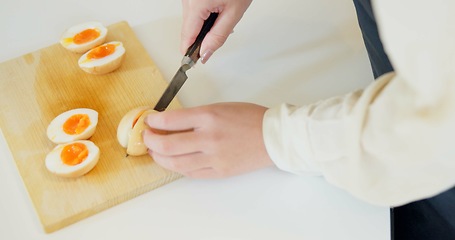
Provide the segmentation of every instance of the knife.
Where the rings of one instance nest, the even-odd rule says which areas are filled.
[[[164,111],[176,95],[187,79],[186,71],[193,67],[196,63],[200,57],[200,50],[201,44],[206,35],[210,30],[214,23],[219,13],[211,13],[207,20],[205,20],[200,32],[197,37],[195,41],[188,49],[181,62],[181,66],[180,67],[172,79],[170,83],[159,100],[154,108],[154,110],[161,112]]]

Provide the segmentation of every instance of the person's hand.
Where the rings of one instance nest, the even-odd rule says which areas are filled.
[[[156,162],[163,167],[172,171],[178,172],[186,176],[196,178],[218,178],[236,175],[274,165],[265,150],[262,131],[262,122],[266,108],[258,105],[246,103],[222,103],[187,109],[165,111],[148,115],[145,121],[151,128],[177,132],[168,135],[156,133],[152,130],[145,131],[143,136],[145,145],[149,148],[149,153]]]
[[[182,54],[185,54],[187,50],[194,42],[201,29],[204,22],[212,12],[218,12],[219,14],[217,19],[214,25],[203,40],[200,51],[201,57],[201,62],[205,63],[216,50],[222,46],[230,34],[232,33],[235,26],[240,20],[252,1],[253,0],[182,0],[183,8],[183,22],[181,36],[181,50]]]

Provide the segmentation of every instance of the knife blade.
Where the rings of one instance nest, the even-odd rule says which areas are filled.
[[[209,32],[218,16],[218,13],[211,13],[207,20],[205,20],[203,25],[195,41],[188,49],[181,62],[181,65],[172,79],[170,83],[157,103],[153,109],[160,112],[165,110],[176,95],[187,79],[186,71],[192,68],[196,63],[200,57],[200,50],[201,44],[207,33]]]

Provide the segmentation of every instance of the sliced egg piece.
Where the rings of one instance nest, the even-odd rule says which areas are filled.
[[[99,159],[100,153],[99,149],[93,142],[86,140],[80,140],[76,141],[57,145],[46,157],[45,162],[45,166],[50,172],[62,177],[78,177],[83,175],[87,173],[92,170],[97,163]]]
[[[92,109],[86,108],[77,108],[62,113],[53,119],[49,125],[47,129],[47,135],[49,139],[53,142],[58,144],[63,143],[69,142],[77,140],[84,140],[90,138],[95,132],[98,121],[98,112]]]
[[[128,155],[137,156],[143,155],[147,153],[147,148],[143,142],[142,133],[145,129],[150,129],[149,125],[146,125],[144,120],[147,115],[156,111],[148,107],[138,107],[130,111],[123,117],[118,126],[117,133],[117,138],[121,146],[125,148]]]
[[[78,61],[80,68],[89,73],[94,74],[103,74],[111,72],[117,69],[121,64],[123,60],[125,53],[125,49],[122,42],[117,41],[113,41],[104,44],[92,49],[80,57]]]
[[[149,114],[157,112],[155,111],[157,110],[149,109],[144,112],[137,120],[131,132],[126,150],[127,150],[127,154],[134,156],[138,156],[146,154],[148,149],[144,143],[142,135],[143,131],[147,129],[152,129],[145,123],[145,119]]]
[[[121,146],[125,148],[127,148],[130,136],[133,128],[136,124],[138,120],[142,115],[145,111],[149,110],[152,108],[146,106],[142,106],[133,109],[126,113],[119,123],[117,130],[117,139]]]
[[[104,43],[107,35],[108,29],[99,22],[93,22],[93,21],[76,25],[66,30],[62,36],[60,40],[61,45],[67,49],[74,52],[79,53],[83,53],[91,49]]]

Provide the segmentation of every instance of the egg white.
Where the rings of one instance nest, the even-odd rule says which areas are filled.
[[[83,53],[99,45],[103,44],[107,36],[108,30],[104,25],[99,22],[91,21],[93,22],[88,22],[79,24],[69,28],[63,34],[60,40],[61,45],[67,49],[74,52],[79,53]],[[95,39],[91,41],[81,44],[76,44],[71,41],[69,42],[65,39],[72,38],[77,34],[87,29],[97,29],[101,34]]]
[[[92,109],[86,108],[76,108],[78,109],[73,109],[62,113],[53,119],[48,126],[47,131],[47,135],[49,139],[53,142],[58,144],[75,141],[76,140],[84,140],[90,138],[94,133],[96,129],[98,122],[98,112]],[[65,133],[63,129],[63,125],[67,119],[76,114],[87,114],[90,120],[89,126],[81,133],[72,135]]]
[[[147,147],[146,147],[142,137],[142,132],[145,130],[150,128],[145,122],[145,118],[150,114],[157,111],[147,106],[142,106],[131,110],[122,118],[118,126],[117,131],[117,139],[121,146],[125,148],[128,155],[135,156],[139,156],[147,154]],[[134,122],[137,122],[133,125],[133,124]]]
[[[88,59],[87,56],[94,49],[92,49],[81,56],[78,61],[80,68],[89,73],[96,74],[104,74],[113,71],[118,68],[121,64],[126,51],[124,47],[122,42],[116,41],[110,41],[112,42],[105,43],[97,47],[101,47],[108,44],[112,44],[116,45],[115,51],[111,54],[107,56],[97,59]]]
[[[121,146],[125,148],[127,148],[129,140],[133,127],[133,122],[140,118],[140,116],[147,110],[152,108],[146,106],[142,106],[133,109],[126,113],[119,123],[117,130],[117,139]]]
[[[46,167],[50,172],[62,177],[78,177],[83,175],[87,173],[93,169],[98,162],[100,154],[100,150],[93,142],[86,140],[81,140],[58,145],[46,156],[45,163]],[[66,145],[75,143],[77,142],[81,143],[87,146],[88,152],[88,156],[80,164],[74,165],[68,165],[62,162],[60,155],[63,149]]]
[[[142,113],[142,114],[133,128],[129,136],[128,143],[126,150],[127,150],[127,154],[134,156],[138,156],[146,154],[148,151],[147,147],[144,142],[143,139],[142,135],[143,131],[147,129],[152,129],[145,123],[145,119],[149,114],[157,112],[155,111],[157,110],[150,109]]]

